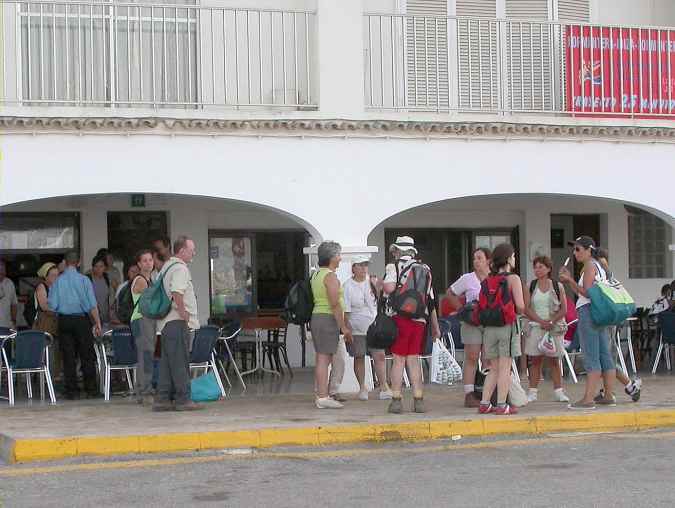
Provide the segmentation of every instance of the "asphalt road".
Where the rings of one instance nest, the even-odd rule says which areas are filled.
[[[574,507],[671,507],[675,505],[675,431],[634,434],[555,436],[539,439],[518,438],[487,442],[462,440],[413,444],[390,444],[355,448],[290,450],[232,455],[226,452],[152,457],[146,456],[112,460],[94,460],[0,467],[0,507],[111,507],[136,506],[165,508],[174,506],[320,507],[390,506],[411,507],[479,506]]]

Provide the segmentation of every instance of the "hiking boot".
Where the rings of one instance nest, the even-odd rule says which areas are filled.
[[[402,402],[402,398],[398,397],[399,398],[393,397],[389,405],[388,409],[388,413],[395,414],[401,414],[403,411]]]
[[[581,401],[578,401],[568,405],[568,409],[573,410],[592,410],[596,409],[596,406],[594,402],[589,403]]]
[[[152,406],[152,411],[155,412],[162,412],[173,411],[174,408],[172,404],[168,401],[161,402],[155,401]]]
[[[640,378],[637,378],[631,382],[625,389],[625,393],[630,396],[633,402],[637,402],[640,400],[641,392],[641,386],[642,382]]]
[[[469,408],[478,408],[480,405],[480,399],[476,396],[474,392],[469,393],[465,395],[464,407]]]
[[[345,406],[340,402],[331,397],[324,397],[322,398],[317,398],[315,402],[317,409],[339,409]]]
[[[423,398],[414,398],[413,401],[413,412],[418,413],[425,413],[426,411],[424,400]]]

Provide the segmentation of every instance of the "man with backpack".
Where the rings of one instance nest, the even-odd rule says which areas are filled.
[[[413,237],[403,236],[397,238],[395,243],[389,249],[395,263],[387,264],[383,289],[388,298],[398,330],[397,336],[391,348],[393,356],[393,365],[391,373],[392,400],[388,409],[388,413],[399,414],[403,411],[401,390],[404,370],[406,366],[413,392],[413,412],[424,413],[423,388],[421,366],[418,358],[422,353],[427,335],[427,325],[431,330],[431,336],[436,341],[441,335],[437,317],[436,304],[432,284],[432,276],[430,268],[417,259],[418,252],[415,246]]]

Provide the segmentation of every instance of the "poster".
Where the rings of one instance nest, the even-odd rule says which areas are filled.
[[[253,298],[252,283],[252,261],[251,238],[223,237],[210,238],[209,248],[211,276],[211,309],[213,315],[222,315],[229,312],[246,311],[251,311]]]

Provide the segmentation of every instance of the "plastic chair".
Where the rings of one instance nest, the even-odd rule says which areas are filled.
[[[206,326],[195,330],[195,334],[190,355],[189,369],[204,369],[204,374],[208,373],[209,369],[212,369],[223,397],[227,396],[216,364],[215,351],[217,342],[221,335],[221,329],[216,326]],[[228,378],[228,383],[231,385]]]
[[[576,385],[578,383],[578,379],[575,371],[574,366],[571,360],[571,356],[576,356],[582,354],[580,349],[576,352],[569,353],[565,347],[563,347],[563,355],[561,359],[560,357],[561,372],[564,376],[564,367],[566,364],[568,368],[573,381]],[[578,319],[568,322],[568,327],[574,325],[578,325]]]
[[[56,403],[55,395],[49,367],[49,347],[53,342],[52,336],[44,331],[28,330],[5,336],[0,343],[0,349],[3,359],[4,369],[7,373],[9,406],[14,406],[15,400],[13,378],[15,374],[25,374],[28,398],[32,400],[32,391],[31,374],[40,373],[41,400],[44,400],[44,379],[46,381],[52,405]],[[13,344],[14,348],[14,357],[11,361],[7,353],[6,347]]]
[[[675,312],[667,311],[658,314],[658,320],[660,331],[660,341],[652,370],[652,374],[655,374],[659,364],[662,353],[664,354],[667,369],[672,371],[671,358],[671,348],[675,347]]]
[[[137,354],[136,343],[130,328],[125,327],[114,329],[105,333],[99,340],[99,346],[100,350],[96,359],[102,363],[103,390],[105,401],[110,401],[111,381],[111,372],[114,370],[124,370],[126,377],[129,391],[133,391],[134,387],[131,377],[132,372],[135,382],[137,362]]]
[[[238,337],[242,329],[240,325],[236,324],[230,331],[221,331],[221,336],[219,337],[217,345],[222,345],[225,351],[219,351],[216,356],[218,362],[228,384],[231,389],[232,385],[227,374],[227,369],[224,364],[224,360],[232,364],[236,374],[244,390],[246,390],[246,386],[235,358],[233,351],[236,347]],[[229,343],[232,341],[235,347],[231,348]]]
[[[16,334],[16,330],[6,327],[0,327],[0,342],[7,338]],[[5,364],[4,357],[0,351],[0,390],[2,386],[2,372],[7,370]],[[6,354],[7,358],[10,362],[12,357],[11,352],[11,344],[8,342],[2,349]]]

